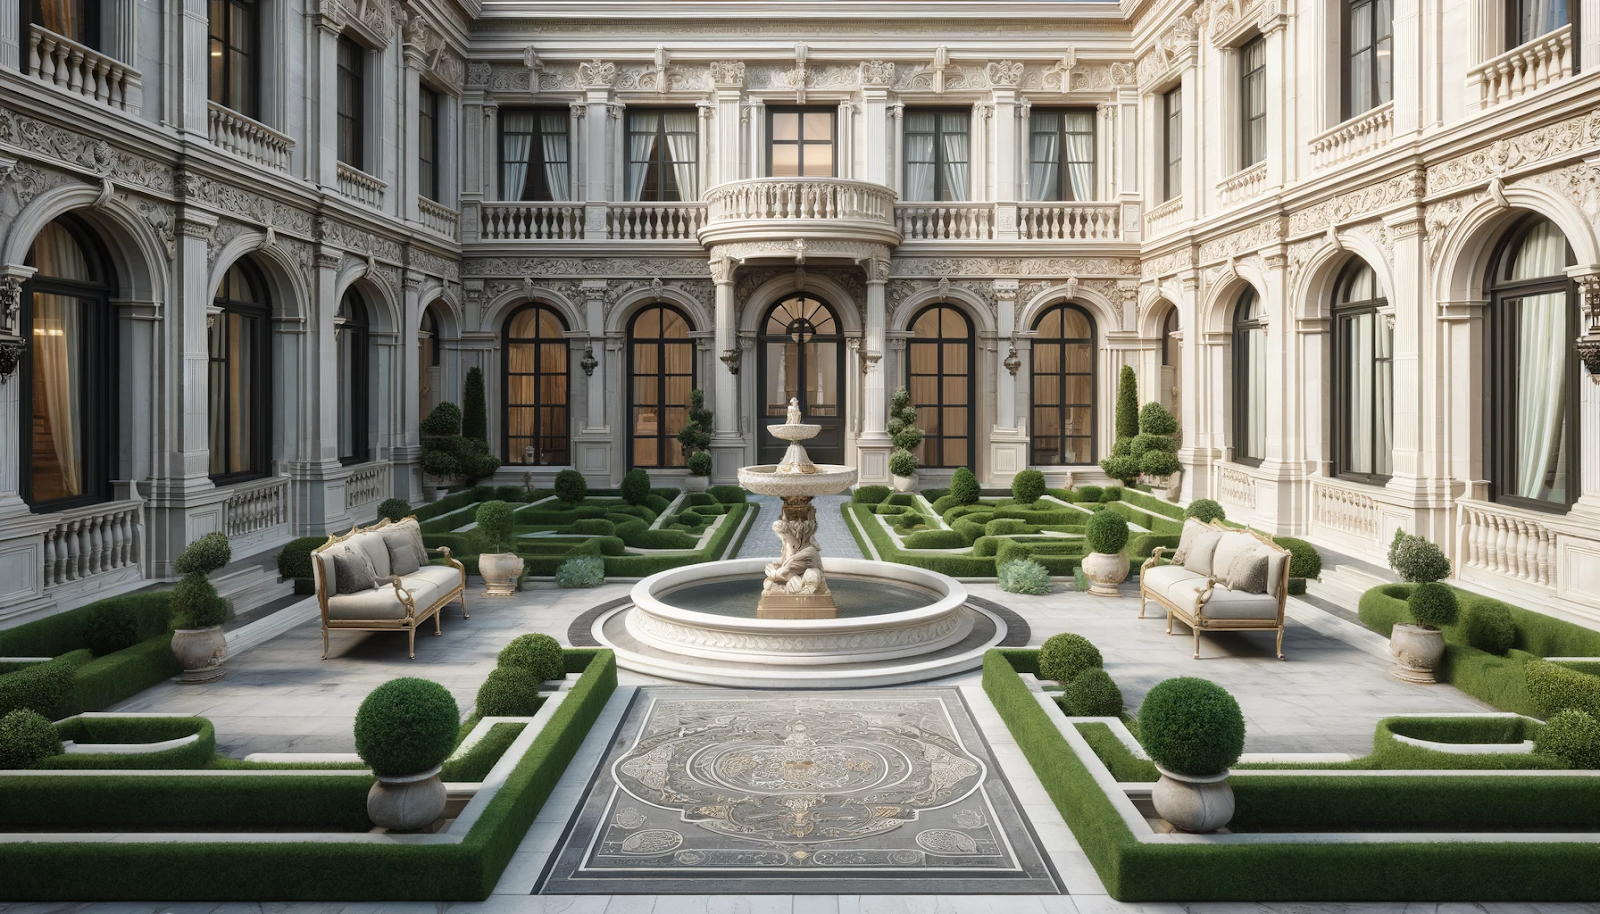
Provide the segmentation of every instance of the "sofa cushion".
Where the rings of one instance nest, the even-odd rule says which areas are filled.
[[[1265,592],[1275,598],[1279,593],[1280,584],[1287,573],[1291,557],[1286,551],[1268,550],[1268,572]]]
[[[376,582],[380,584],[387,584],[392,576],[391,563],[385,539],[379,532],[357,534],[346,541],[346,544],[365,553],[373,569]]]
[[[391,621],[405,619],[406,607],[390,585],[361,593],[341,594],[328,600],[328,615],[330,620],[353,621]],[[437,599],[439,592],[433,585],[426,582],[419,582],[414,586],[405,588],[412,597],[418,613],[425,611]]]
[[[465,577],[463,571],[449,565],[425,565],[402,579],[402,587],[409,587],[412,583],[425,581],[444,591],[453,589],[464,584]]]
[[[1225,536],[1221,531],[1211,530],[1203,530],[1196,533],[1195,539],[1187,556],[1182,564],[1186,569],[1203,576],[1212,574],[1214,567],[1214,553]]]
[[[325,593],[330,597],[338,593],[337,582],[337,574],[332,552],[325,550],[320,552],[314,552],[312,556],[313,560],[314,577],[322,583]]]
[[[390,569],[392,574],[403,577],[416,571],[420,566],[410,534],[398,527],[392,526],[386,528],[379,533],[387,549],[390,561]]]
[[[1265,547],[1259,547],[1240,553],[1231,564],[1228,572],[1229,590],[1251,594],[1267,594],[1268,564],[1268,556]]]
[[[1251,551],[1260,542],[1248,532],[1223,532],[1221,539],[1217,545],[1212,559],[1211,574],[1221,583],[1232,588],[1232,583],[1228,576],[1234,561],[1239,555]]]
[[[1183,525],[1179,544],[1172,556],[1173,563],[1180,565],[1185,565],[1197,539],[1202,534],[1210,530],[1209,526],[1194,518],[1188,518]]]
[[[1203,607],[1201,615],[1207,619],[1250,620],[1276,620],[1278,609],[1276,599],[1266,595],[1237,593],[1220,584],[1213,587],[1210,597]],[[1193,614],[1198,604],[1198,595],[1204,588],[1204,579],[1192,581],[1179,581],[1170,585],[1167,594],[1169,601]]]
[[[417,567],[427,566],[429,560],[419,522],[414,518],[408,518],[389,526],[386,530],[398,530],[404,532],[410,539],[416,558]]]
[[[325,552],[331,555],[334,562],[338,593],[344,595],[356,594],[373,589],[376,583],[376,574],[365,550],[352,547],[347,541],[328,548]]]
[[[1172,585],[1180,581],[1203,581],[1204,577],[1179,565],[1161,565],[1142,572],[1142,586],[1149,592],[1165,596]]]

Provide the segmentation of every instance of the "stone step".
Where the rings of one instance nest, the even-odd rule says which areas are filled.
[[[255,566],[246,566],[230,572],[225,570],[212,578],[212,582],[221,596],[231,601],[236,615],[244,613],[292,594],[294,590],[294,581],[280,578],[275,567]]]

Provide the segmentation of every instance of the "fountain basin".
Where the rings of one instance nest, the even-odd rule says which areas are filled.
[[[830,495],[842,492],[856,481],[858,471],[854,467],[837,465],[812,465],[815,472],[779,471],[778,465],[758,465],[740,468],[738,475],[740,485],[756,494],[783,497]]]

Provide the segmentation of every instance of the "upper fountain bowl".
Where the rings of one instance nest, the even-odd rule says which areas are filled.
[[[787,423],[768,427],[768,431],[777,438],[793,442],[808,440],[816,436],[822,430],[820,425],[797,423]]]
[[[738,475],[740,485],[756,494],[784,497],[827,495],[840,493],[856,482],[858,470],[850,466],[808,464],[810,471],[781,471],[777,465],[760,465],[740,468]]]

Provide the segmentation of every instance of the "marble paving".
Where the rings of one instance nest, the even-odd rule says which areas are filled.
[[[935,885],[949,893],[1056,893],[1058,887],[1004,778],[958,691],[950,689],[893,689],[830,694],[649,688],[640,690],[539,892],[553,894],[685,891],[714,878],[720,891],[757,892],[926,891]]]

